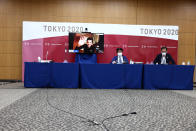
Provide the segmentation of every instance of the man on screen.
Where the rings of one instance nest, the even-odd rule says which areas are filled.
[[[111,63],[114,64],[128,64],[128,58],[127,60],[126,56],[122,55],[123,51],[123,49],[121,48],[117,48],[116,51],[117,52],[117,56],[116,56],[113,58]]]
[[[166,64],[164,65],[171,64],[175,64],[175,62],[171,56],[171,55],[167,53],[167,47],[162,47],[161,49],[161,53],[157,55],[153,63],[156,64]]]
[[[94,38],[91,37],[87,38],[87,39],[86,43],[82,44],[79,45],[81,46],[76,47],[75,50],[84,50],[83,54],[84,53],[95,53],[95,45],[93,43],[93,39]]]

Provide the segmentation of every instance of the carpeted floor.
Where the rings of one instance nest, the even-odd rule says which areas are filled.
[[[194,98],[170,91],[159,90],[155,91],[147,90],[104,90],[82,89],[49,89],[39,89],[18,100],[10,105],[1,109],[0,112],[0,131],[12,131],[10,130],[19,131],[108,131],[178,131],[196,131],[196,98]]]

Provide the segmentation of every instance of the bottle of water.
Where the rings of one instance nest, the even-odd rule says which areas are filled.
[[[130,64],[134,64],[134,60],[133,62],[131,58],[130,60]]]
[[[41,57],[38,57],[38,62],[41,62]]]

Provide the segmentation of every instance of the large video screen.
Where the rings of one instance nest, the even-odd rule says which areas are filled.
[[[84,33],[69,33],[69,52],[76,53],[103,53],[104,51],[104,34],[102,33],[94,33],[86,32]]]

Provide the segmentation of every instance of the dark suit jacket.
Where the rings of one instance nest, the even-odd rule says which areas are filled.
[[[77,50],[84,49],[84,53],[96,53],[95,50],[95,45],[92,45],[90,48],[86,45],[88,44],[85,44],[79,47],[76,47],[75,50]]]
[[[167,53],[166,56],[166,62],[169,64],[175,64],[175,62],[171,56],[171,55]],[[153,63],[156,64],[156,63],[161,64],[161,62],[162,54],[158,54],[155,59]]]
[[[129,63],[127,58],[128,57],[124,56],[123,57],[124,64],[128,64]],[[115,58],[114,56],[111,62],[112,64],[113,61],[117,61],[118,57],[119,56],[115,56]]]

